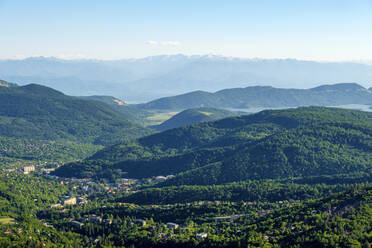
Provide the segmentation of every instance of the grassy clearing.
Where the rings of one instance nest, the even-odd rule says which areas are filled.
[[[149,122],[148,125],[156,125],[160,124],[165,121],[169,119],[173,116],[179,113],[180,112],[176,112],[172,111],[173,112],[155,112],[154,115],[152,115],[146,118],[147,121]]]
[[[198,111],[201,113],[207,116],[209,116],[213,114],[212,112],[208,112]]]
[[[164,121],[170,118],[170,117],[166,115],[162,115],[158,114],[156,115],[154,115],[146,118],[149,120],[154,121]]]
[[[5,216],[1,216],[0,219],[0,224],[15,224],[15,219],[14,219],[10,217]]]

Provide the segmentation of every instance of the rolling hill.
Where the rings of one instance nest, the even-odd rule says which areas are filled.
[[[355,173],[371,173],[372,157],[372,113],[359,111],[320,107],[302,107],[302,108],[283,110],[269,110],[246,116],[232,117],[212,122],[207,122],[169,130],[131,141],[105,148],[83,162],[64,165],[56,170],[56,174],[62,176],[91,177],[103,177],[122,176],[136,178],[146,178],[161,175],[174,175],[176,176],[162,183],[163,186],[178,185],[207,185],[246,180],[287,178],[331,175]]]
[[[125,139],[129,139],[143,135],[150,134],[150,130],[142,127],[122,117],[105,104],[97,101],[88,101],[65,95],[63,93],[47,87],[35,84],[23,86],[0,86],[0,136],[16,138],[47,140],[66,140],[104,145],[116,143]]]
[[[159,125],[154,126],[150,127],[158,131],[162,131],[187,125],[203,122],[216,120],[238,115],[240,113],[221,109],[211,108],[199,108],[195,109],[188,109],[181,112],[175,115],[169,119]]]
[[[225,89],[214,93],[199,91],[192,92],[176,96],[163,98],[152,101],[142,105],[143,109],[180,109],[204,107],[227,108],[246,109],[256,107],[276,108],[306,106],[334,106],[352,104],[372,104],[372,91],[354,83],[344,83],[332,85],[324,85],[310,89],[284,89],[267,86],[257,86],[242,88]]]

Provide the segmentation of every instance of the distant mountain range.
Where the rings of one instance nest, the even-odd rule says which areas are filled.
[[[302,107],[297,109],[277,110],[267,110],[255,114],[228,118],[212,122],[201,123],[189,126],[172,129],[135,140],[107,147],[81,163],[72,163],[61,167],[55,171],[56,175],[69,177],[73,176],[77,177],[112,178],[118,177],[139,178],[146,178],[161,175],[176,175],[171,179],[166,181],[161,185],[209,185],[226,183],[245,180],[322,176],[333,176],[337,174],[364,173],[371,173],[372,153],[372,113],[353,110],[319,107]]]
[[[87,60],[65,60],[41,57],[18,60],[0,60],[0,78],[10,81],[24,84],[35,83],[46,85],[71,95],[111,95],[129,101],[147,101],[161,97],[175,95],[197,90],[208,91],[217,91],[228,88],[244,87],[258,85],[269,85],[282,88],[308,88],[318,86],[325,83],[352,82],[358,82],[369,88],[372,80],[372,66],[366,64],[349,62],[329,63],[288,59],[245,59],[203,55],[199,56],[172,55],[167,56],[163,55],[138,59],[128,59],[113,61]]]
[[[155,100],[140,106],[145,109],[182,109],[203,107],[226,108],[246,109],[258,107],[269,108],[297,107],[300,106],[335,106],[351,104],[361,104],[372,105],[372,91],[365,88],[355,83],[340,83],[342,84],[324,85],[309,89],[288,89],[276,88],[269,86],[256,86],[241,88],[226,89],[213,93],[202,91],[196,91],[171,97],[167,97]]]
[[[44,86],[33,84],[23,86],[19,86],[2,81],[0,83],[0,136],[27,139],[50,140],[66,140],[104,145],[117,143],[126,139],[129,139],[152,133],[152,131],[141,126],[125,118],[105,104],[97,101],[87,100],[83,100],[76,97],[67,96],[60,92]]]

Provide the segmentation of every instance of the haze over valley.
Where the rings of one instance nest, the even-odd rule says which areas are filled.
[[[372,87],[372,66],[366,64],[351,62],[327,62],[305,61],[293,59],[247,59],[205,55],[188,56],[180,54],[178,55],[164,55],[148,57],[137,59],[125,59],[112,61],[92,60],[67,60],[44,57],[37,57],[18,60],[0,60],[0,78],[21,84],[35,83],[48,86],[72,95],[112,95],[130,102],[143,102],[166,96],[171,96],[197,90],[213,92],[229,88],[256,86],[270,86],[280,88],[293,88],[304,89],[311,88],[325,84],[346,83],[355,82],[365,87]]]

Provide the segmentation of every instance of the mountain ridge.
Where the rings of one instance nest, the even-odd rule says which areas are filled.
[[[240,109],[256,107],[293,107],[314,105],[319,106],[332,106],[352,104],[372,104],[372,91],[371,91],[356,83],[339,83],[341,84],[323,85],[314,88],[306,89],[291,89],[277,88],[270,86],[251,86],[243,88],[234,88],[217,91],[213,93],[201,91],[197,91],[175,96],[162,98],[140,105],[143,109],[182,109],[202,107],[229,108],[235,108]]]

